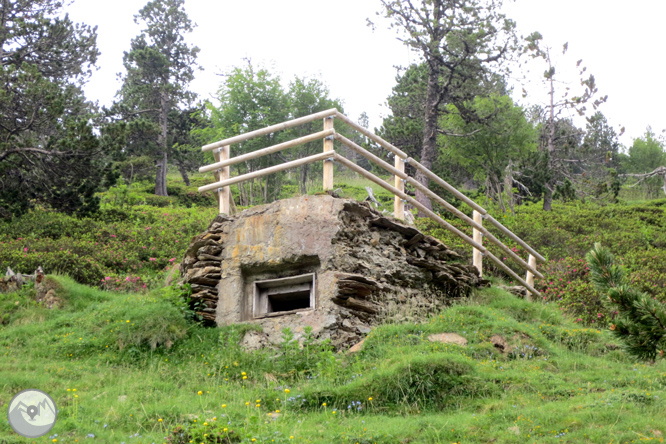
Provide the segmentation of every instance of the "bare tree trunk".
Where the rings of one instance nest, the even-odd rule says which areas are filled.
[[[431,171],[434,162],[437,156],[437,126],[439,98],[439,84],[438,68],[430,66],[430,70],[427,87],[425,113],[423,140],[420,163]],[[427,208],[432,210],[432,205],[428,196],[418,189],[416,191],[416,200]],[[422,184],[427,187],[429,183],[429,178],[419,170],[414,178]],[[437,64],[434,61],[430,64]],[[420,212],[418,216],[423,216]]]
[[[162,92],[160,102],[160,132],[158,136],[158,145],[163,149],[157,162],[156,180],[155,189],[155,194],[161,196],[167,196],[166,178],[167,174],[167,116],[168,112],[167,105],[167,101],[164,93]]]
[[[182,162],[178,161],[177,162],[177,166],[183,180],[186,185],[186,186],[190,186],[191,184],[187,171]]]
[[[249,205],[252,206],[254,205],[254,179],[252,179],[250,180],[249,189]]]
[[[554,80],[551,74],[550,80],[550,93],[549,91],[550,99],[548,124],[549,125],[547,146],[549,154],[549,159],[548,164],[552,172],[554,165],[554,153],[555,149],[554,142],[555,137],[554,90]],[[544,193],[544,201],[542,209],[545,211],[551,211],[552,207],[553,193],[555,186],[555,178],[551,178],[545,185],[546,190]],[[548,54],[548,59],[549,68],[552,68],[549,53]]]
[[[308,170],[307,172],[308,165],[302,165],[299,169],[299,173],[300,178],[299,183],[299,192],[304,195],[307,194],[307,186]]]
[[[551,211],[552,209],[553,191],[550,187],[549,184],[546,184],[546,190],[544,193],[544,197],[543,210],[546,211]]]
[[[245,183],[238,183],[239,195],[239,202],[241,206],[247,206],[248,199],[247,198],[247,191],[245,185]]]

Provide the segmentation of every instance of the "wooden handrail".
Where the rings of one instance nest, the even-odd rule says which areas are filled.
[[[216,182],[199,188],[200,192],[216,189],[225,190],[230,185],[321,160],[335,160],[394,194],[395,198],[394,209],[398,218],[402,215],[403,202],[408,202],[446,229],[474,248],[475,265],[481,269],[481,256],[486,256],[535,296],[542,296],[533,286],[534,277],[545,278],[536,268],[536,260],[546,262],[545,258],[539,254],[525,242],[495,219],[482,207],[404,152],[367,129],[354,122],[336,109],[327,110],[291,120],[203,146],[201,151],[208,151],[223,147],[227,150],[224,156],[215,155],[216,163],[199,168],[199,172],[216,171]],[[325,138],[324,152],[318,154],[231,178],[227,175],[229,166],[313,141]],[[324,131],[322,131],[245,154],[229,159],[227,146],[313,121],[319,119],[324,119]],[[448,211],[464,221],[474,229],[475,237],[472,239],[419,202],[404,192],[404,183],[408,183],[441,205]],[[362,134],[395,155],[395,161],[392,165],[338,133],[333,129],[333,118],[336,118]],[[335,152],[333,145],[334,138],[395,176],[395,187]],[[403,169],[407,162],[431,180],[471,207],[475,212],[474,220],[409,175]],[[524,280],[483,246],[481,234],[498,247],[528,272]],[[481,222],[483,218],[530,253],[527,263],[485,228]],[[324,189],[332,189],[333,185],[332,165],[324,165]],[[223,207],[220,203],[221,212]]]
[[[201,151],[209,151],[223,146],[241,142],[253,138],[276,132],[316,120],[335,115],[338,113],[337,109],[333,108],[328,110],[295,119],[254,131],[229,138],[203,146]]]
[[[199,172],[206,172],[215,170],[249,160],[267,155],[316,140],[335,135],[335,130],[329,129],[285,142],[251,152],[222,161],[218,162],[199,168]]]
[[[389,191],[418,208],[445,228],[469,244],[483,252],[487,252],[486,248],[474,241],[465,234],[447,222],[423,205],[405,193],[400,191],[385,181],[379,178],[373,174],[362,168],[335,152],[335,160],[337,161]]]
[[[406,194],[401,192],[383,180],[340,155],[336,153],[335,160],[379,185],[391,192],[401,197],[425,213],[436,222],[456,235],[464,241],[476,249],[489,258],[508,274],[518,281],[534,295],[540,297],[540,293],[519,276],[505,264],[484,247],[442,219],[437,215],[422,204]]]
[[[492,217],[491,215],[487,214],[485,218],[498,229],[520,245],[538,260],[545,263],[546,259],[538,253],[531,247],[520,238],[499,222]]]
[[[349,126],[355,129],[364,135],[377,143],[389,151],[403,159],[407,159],[408,155],[396,147],[375,134],[367,129],[361,126],[354,122],[346,116],[336,110],[335,117],[342,121]]]
[[[278,165],[237,176],[198,188],[198,192],[202,192],[224,187],[241,182],[288,169],[297,167],[306,164],[334,157],[334,152],[327,152],[323,153],[320,153],[307,157],[288,162]]]
[[[466,222],[485,236],[494,244],[502,250],[525,269],[530,271],[539,278],[543,278],[543,276],[536,268],[532,267],[509,248],[500,241],[484,227],[470,218],[445,200],[411,177],[376,156],[340,134],[336,133],[335,138],[348,147],[369,160],[374,162],[387,171],[409,183],[431,198],[435,200],[443,206],[450,212]]]

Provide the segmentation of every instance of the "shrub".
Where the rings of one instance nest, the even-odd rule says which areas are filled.
[[[114,289],[150,287],[151,277],[159,274],[167,267],[180,260],[192,236],[204,231],[216,213],[215,207],[208,210],[182,208],[163,210],[145,206],[121,209],[115,208],[102,211],[94,218],[77,218],[49,211],[37,210],[10,222],[0,223],[0,267],[10,267],[16,272],[30,273],[41,265],[47,273],[67,274],[80,283],[108,287],[112,283],[117,284]]]
[[[583,260],[569,257],[556,261],[551,261],[541,270],[546,279],[538,282],[537,289],[542,293],[544,301],[557,303],[563,311],[569,315],[577,322],[588,325],[606,326],[611,314],[602,302],[600,294],[594,289],[589,280],[589,268]]]

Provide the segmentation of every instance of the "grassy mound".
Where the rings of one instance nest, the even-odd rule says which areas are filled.
[[[306,340],[301,349],[287,330],[280,348],[246,353],[237,343],[251,326],[235,326],[218,329],[204,328],[186,321],[174,288],[143,294],[112,293],[83,286],[68,278],[56,277],[61,286],[62,309],[47,310],[34,302],[31,288],[0,296],[0,307],[7,314],[0,329],[0,403],[5,409],[13,394],[27,388],[43,388],[54,398],[61,413],[49,437],[26,441],[14,435],[6,422],[0,422],[0,438],[13,442],[80,442],[93,435],[98,442],[169,443],[294,442],[331,443],[547,442],[629,442],[640,439],[658,441],[666,431],[663,420],[666,414],[666,362],[637,364],[626,356],[606,331],[584,328],[567,319],[553,303],[528,303],[497,289],[487,289],[420,324],[385,325],[372,331],[359,354],[333,353],[329,347]],[[466,347],[429,341],[429,334],[455,332],[469,340]],[[492,344],[502,338],[503,350]]]

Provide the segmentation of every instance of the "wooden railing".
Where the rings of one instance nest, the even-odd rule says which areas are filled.
[[[540,293],[534,288],[534,277],[544,278],[536,267],[537,260],[545,263],[545,258],[496,220],[483,208],[401,150],[334,109],[330,109],[209,144],[202,147],[202,151],[213,151],[215,163],[199,168],[200,172],[214,171],[216,182],[199,188],[200,192],[217,189],[220,213],[229,214],[231,196],[229,189],[231,185],[314,162],[324,161],[323,174],[323,190],[333,190],[333,160],[365,177],[394,194],[394,217],[404,220],[404,203],[408,202],[441,226],[454,234],[473,247],[473,263],[482,274],[482,261],[485,256],[522,285],[533,295],[540,297]],[[322,153],[295,160],[234,177],[230,176],[230,166],[320,139],[324,140]],[[323,131],[234,157],[230,157],[230,145],[307,123],[322,118],[325,127]],[[411,185],[474,228],[472,238],[453,226],[405,192],[405,183]],[[334,130],[335,118],[359,132],[393,154],[396,161],[391,165]],[[474,217],[469,217],[405,172],[405,164],[410,165],[472,208]],[[342,156],[333,148],[335,140],[376,164],[394,176],[394,184],[392,185]],[[524,280],[482,245],[484,236],[528,272]],[[529,254],[526,262],[485,228],[482,223],[484,219],[509,238],[524,248]]]

